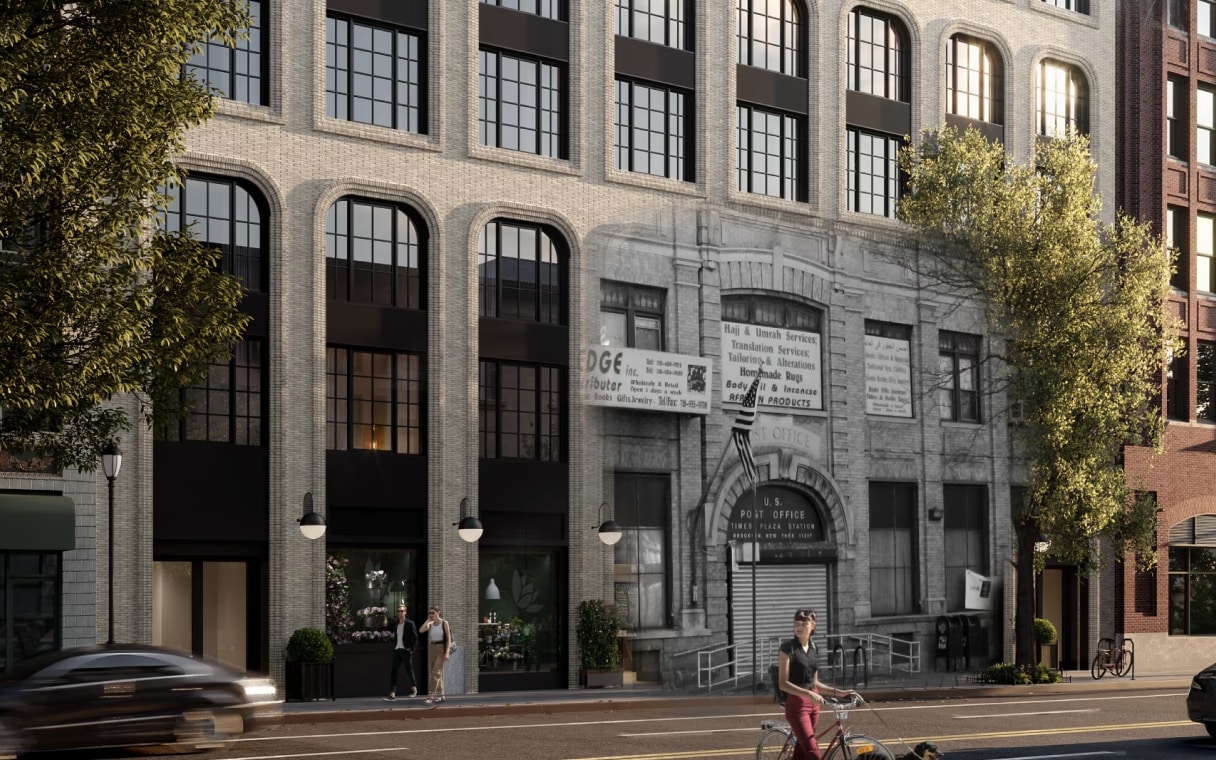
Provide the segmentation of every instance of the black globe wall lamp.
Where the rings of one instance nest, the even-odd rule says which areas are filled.
[[[600,504],[597,520],[598,525],[590,526],[594,529],[598,529],[598,536],[602,543],[610,546],[615,544],[620,541],[623,535],[623,530],[619,524],[611,519],[606,520],[599,522],[602,518],[605,509],[608,505],[606,501]]]
[[[300,530],[303,536],[310,540],[315,540],[324,536],[327,527],[323,516],[314,510],[312,493],[308,492],[304,495],[303,506],[303,514],[299,521]]]
[[[460,514],[460,521],[452,524],[457,527],[460,538],[469,543],[473,543],[479,540],[484,531],[481,523],[476,517],[467,514],[467,510],[468,506],[467,497],[462,499],[459,506]]]

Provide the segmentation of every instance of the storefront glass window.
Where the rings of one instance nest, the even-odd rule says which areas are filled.
[[[352,642],[386,641],[393,637],[387,628],[390,621],[395,621],[397,604],[405,602],[411,620],[418,624],[425,618],[425,610],[421,609],[417,579],[417,552],[412,550],[349,547],[333,549],[332,555],[341,563],[345,559],[344,569],[349,595],[349,607],[354,626],[351,635]]]
[[[61,645],[60,596],[61,590],[60,553],[0,553],[0,672],[11,672],[13,666],[37,655],[59,649]]]
[[[552,552],[530,551],[483,551],[480,555],[480,579],[479,669],[481,673],[520,671],[535,672],[556,672],[561,661],[559,642],[563,640],[558,589],[557,554]]]

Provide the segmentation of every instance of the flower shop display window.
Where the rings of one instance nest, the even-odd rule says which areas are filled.
[[[333,549],[327,563],[327,588],[326,611],[328,633],[335,644],[388,641],[393,635],[388,626],[396,620],[396,608],[399,603],[405,602],[411,620],[418,622],[417,552],[413,550],[343,547]]]
[[[482,674],[523,671],[534,672],[554,672],[560,669],[562,640],[557,567],[558,555],[554,552],[481,550],[479,566],[480,611],[478,630],[479,669]]]

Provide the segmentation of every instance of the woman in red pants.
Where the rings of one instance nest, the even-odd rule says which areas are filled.
[[[816,612],[808,609],[798,609],[794,616],[794,637],[782,643],[779,650],[779,687],[787,696],[785,703],[785,716],[797,740],[792,760],[822,760],[815,734],[820,708],[824,702],[823,691],[835,698],[850,698],[857,693],[850,690],[841,690],[818,681],[819,668],[817,654],[810,641],[816,625]]]

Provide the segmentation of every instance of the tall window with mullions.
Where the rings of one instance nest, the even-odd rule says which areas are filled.
[[[243,37],[231,45],[212,39],[201,45],[186,64],[186,72],[226,99],[258,105],[266,105],[265,69],[267,58],[263,48],[266,32],[263,4],[260,0],[244,0],[251,21]]]
[[[373,24],[337,16],[326,18],[326,117],[374,125],[412,133],[426,132],[425,95],[425,37],[421,31],[384,24]]]
[[[327,212],[325,238],[328,298],[332,300],[415,309],[425,309],[425,262],[426,240],[425,229],[407,207],[364,199],[342,198],[335,202]]]
[[[170,200],[160,224],[167,231],[185,234],[221,250],[221,270],[239,277],[247,290],[264,293],[266,278],[266,230],[262,223],[264,202],[258,194],[242,182],[225,178],[191,174],[180,184],[172,184],[165,190]]]

